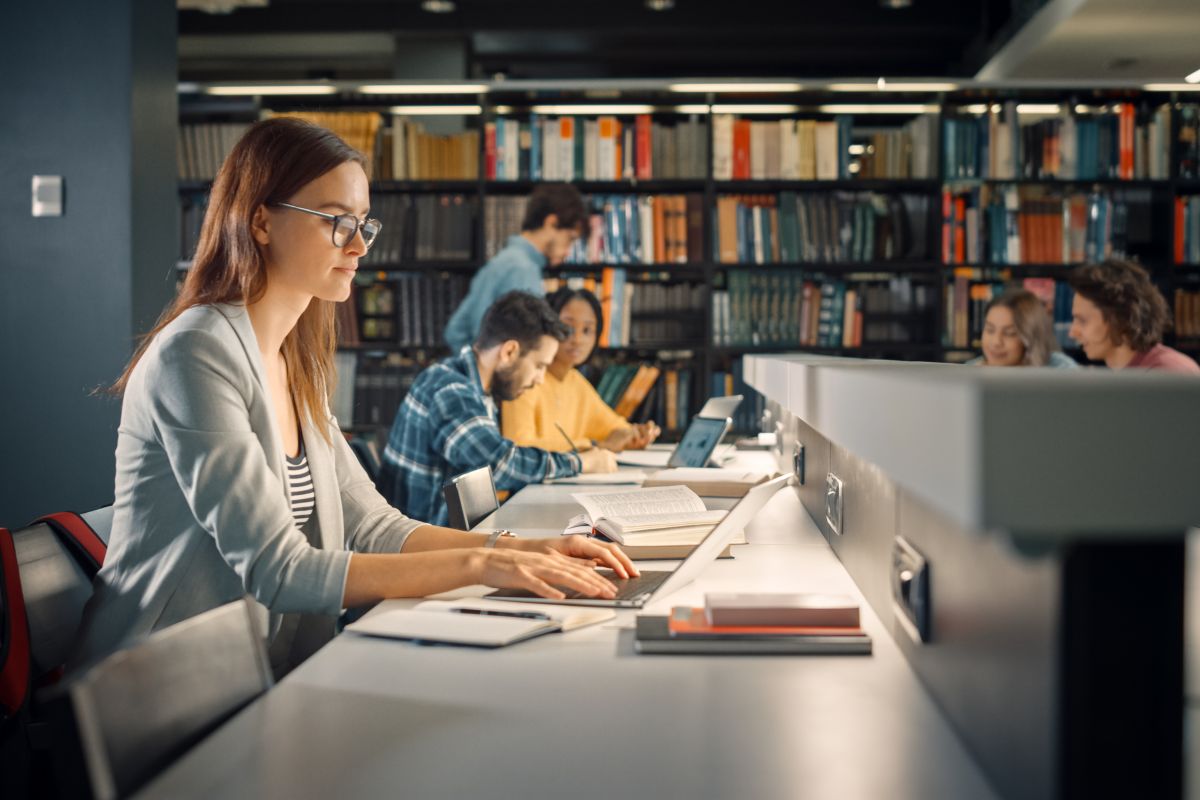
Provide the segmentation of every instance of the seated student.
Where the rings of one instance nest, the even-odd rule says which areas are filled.
[[[520,290],[539,296],[544,293],[543,270],[546,265],[557,265],[566,258],[574,241],[585,232],[588,214],[582,195],[573,185],[562,183],[550,183],[537,186],[530,195],[520,233],[509,238],[505,247],[488,261],[473,277],[467,294],[447,323],[444,338],[454,353],[475,341],[484,314],[497,298],[510,291]]]
[[[1186,355],[1162,344],[1163,332],[1171,324],[1168,306],[1146,271],[1138,265],[1125,260],[1112,259],[1078,267],[1069,276],[1069,284],[1075,292],[1069,336],[1081,345],[1089,359],[1104,362],[1112,369],[1137,368],[1187,374],[1200,374],[1200,365]]]
[[[276,118],[256,123],[233,148],[214,181],[195,259],[178,296],[144,340],[112,389],[123,394],[116,450],[115,502],[107,557],[95,580],[73,665],[103,656],[131,640],[249,594],[260,604],[275,667],[282,672],[329,639],[341,609],[390,597],[422,596],[468,585],[521,586],[550,597],[563,596],[554,586],[570,586],[591,595],[613,597],[613,587],[578,557],[630,570],[622,554],[586,538],[515,539],[449,530],[403,516],[376,492],[330,415],[327,398],[334,384],[334,303],[347,299],[355,271],[381,227],[371,218],[364,157],[326,129],[294,119]]]
[[[600,303],[590,291],[564,287],[546,296],[547,302],[573,334],[560,345],[554,360],[547,369],[545,382],[528,390],[514,400],[504,402],[501,409],[501,428],[504,436],[517,444],[561,452],[570,449],[572,441],[578,449],[585,449],[594,443],[611,451],[642,448],[656,439],[661,431],[654,422],[632,425],[604,402],[592,384],[576,369],[590,358],[602,329],[603,321]]]
[[[440,489],[447,478],[490,464],[497,489],[516,490],[527,484],[583,472],[610,472],[616,469],[615,455],[599,447],[580,453],[556,453],[533,447],[522,447],[503,437],[496,421],[496,401],[512,400],[541,381],[560,344],[570,333],[542,298],[517,290],[501,296],[485,313],[475,345],[424,370],[417,378],[398,411],[381,462],[377,488],[389,502],[409,515],[445,524],[449,515]]]
[[[983,355],[965,363],[973,365],[998,366],[1045,366],[1065,368],[1079,367],[1075,361],[1061,352],[1053,327],[1053,322],[1042,301],[1033,293],[1023,289],[1014,289],[992,300],[986,308],[982,340]]]

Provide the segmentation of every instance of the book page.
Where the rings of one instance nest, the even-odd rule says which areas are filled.
[[[684,486],[670,486],[615,493],[577,493],[571,495],[588,513],[594,523],[602,519],[608,519],[635,523],[646,517],[657,517],[664,514],[687,514],[694,517],[696,513],[707,511],[703,501],[690,489]]]

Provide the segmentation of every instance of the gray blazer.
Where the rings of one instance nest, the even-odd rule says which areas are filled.
[[[330,416],[326,419],[333,447],[308,423],[302,430],[315,493],[314,519],[322,547],[314,548],[292,521],[283,450],[266,385],[255,334],[244,306],[220,305],[189,308],[159,333],[129,377],[118,432],[112,531],[105,563],[95,579],[93,596],[86,609],[75,664],[93,660],[136,638],[248,594],[260,605],[262,627],[274,636],[284,612],[339,614],[351,552],[398,552],[418,522],[406,517],[380,497]]]

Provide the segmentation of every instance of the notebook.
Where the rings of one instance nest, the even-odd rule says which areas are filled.
[[[571,630],[605,621],[614,617],[614,612],[601,609],[534,608],[523,604],[508,603],[480,598],[466,598],[455,600],[429,600],[407,608],[398,601],[384,601],[379,610],[347,626],[346,631],[360,635],[411,640],[416,642],[443,643],[492,648],[504,646],[548,633]]]

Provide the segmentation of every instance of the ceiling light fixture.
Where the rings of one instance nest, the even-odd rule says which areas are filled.
[[[477,115],[482,113],[482,107],[478,105],[447,105],[443,106],[431,105],[409,105],[407,106],[393,106],[388,110],[395,115],[430,116],[461,115]]]
[[[683,104],[674,106],[674,111],[678,113],[687,114],[705,114],[710,113],[710,106],[707,104]]]
[[[934,104],[827,104],[818,106],[819,113],[840,114],[914,114],[933,113],[938,110],[938,106]]]
[[[887,92],[929,92],[956,91],[959,87],[958,83],[944,82],[892,82],[881,78],[874,83],[858,82],[830,84],[827,88],[832,91],[843,92],[870,92],[874,91]]]
[[[735,114],[784,114],[797,113],[800,109],[798,105],[790,104],[712,104],[711,109],[712,113]]]
[[[335,94],[338,90],[336,86],[318,84],[312,85],[276,85],[262,84],[260,85],[225,85],[209,86],[204,89],[206,94],[221,96],[271,96],[294,95],[322,95]]]
[[[675,4],[674,0],[645,0],[645,7],[650,10],[655,11],[667,11],[673,9]]]
[[[647,104],[558,104],[554,105],[534,105],[531,110],[537,113],[567,115],[593,115],[649,114],[655,112],[655,107]]]
[[[364,94],[405,95],[448,94],[480,94],[488,91],[488,86],[484,84],[370,84],[358,86],[357,92]]]
[[[1037,115],[1052,115],[1060,113],[1061,107],[1057,104],[1034,104],[1018,104],[1016,108],[1018,114]]]
[[[1165,92],[1188,91],[1200,91],[1200,83],[1150,83],[1143,85],[1143,89],[1147,91]]]
[[[1200,68],[1184,78],[1185,82],[1192,84],[1200,84]]]
[[[668,88],[671,92],[687,93],[765,93],[799,91],[803,88],[802,84],[791,82],[722,83],[681,83],[670,84]]]
[[[421,5],[421,9],[429,13],[440,14],[445,14],[455,12],[457,7],[456,3],[451,0],[422,0]]]

